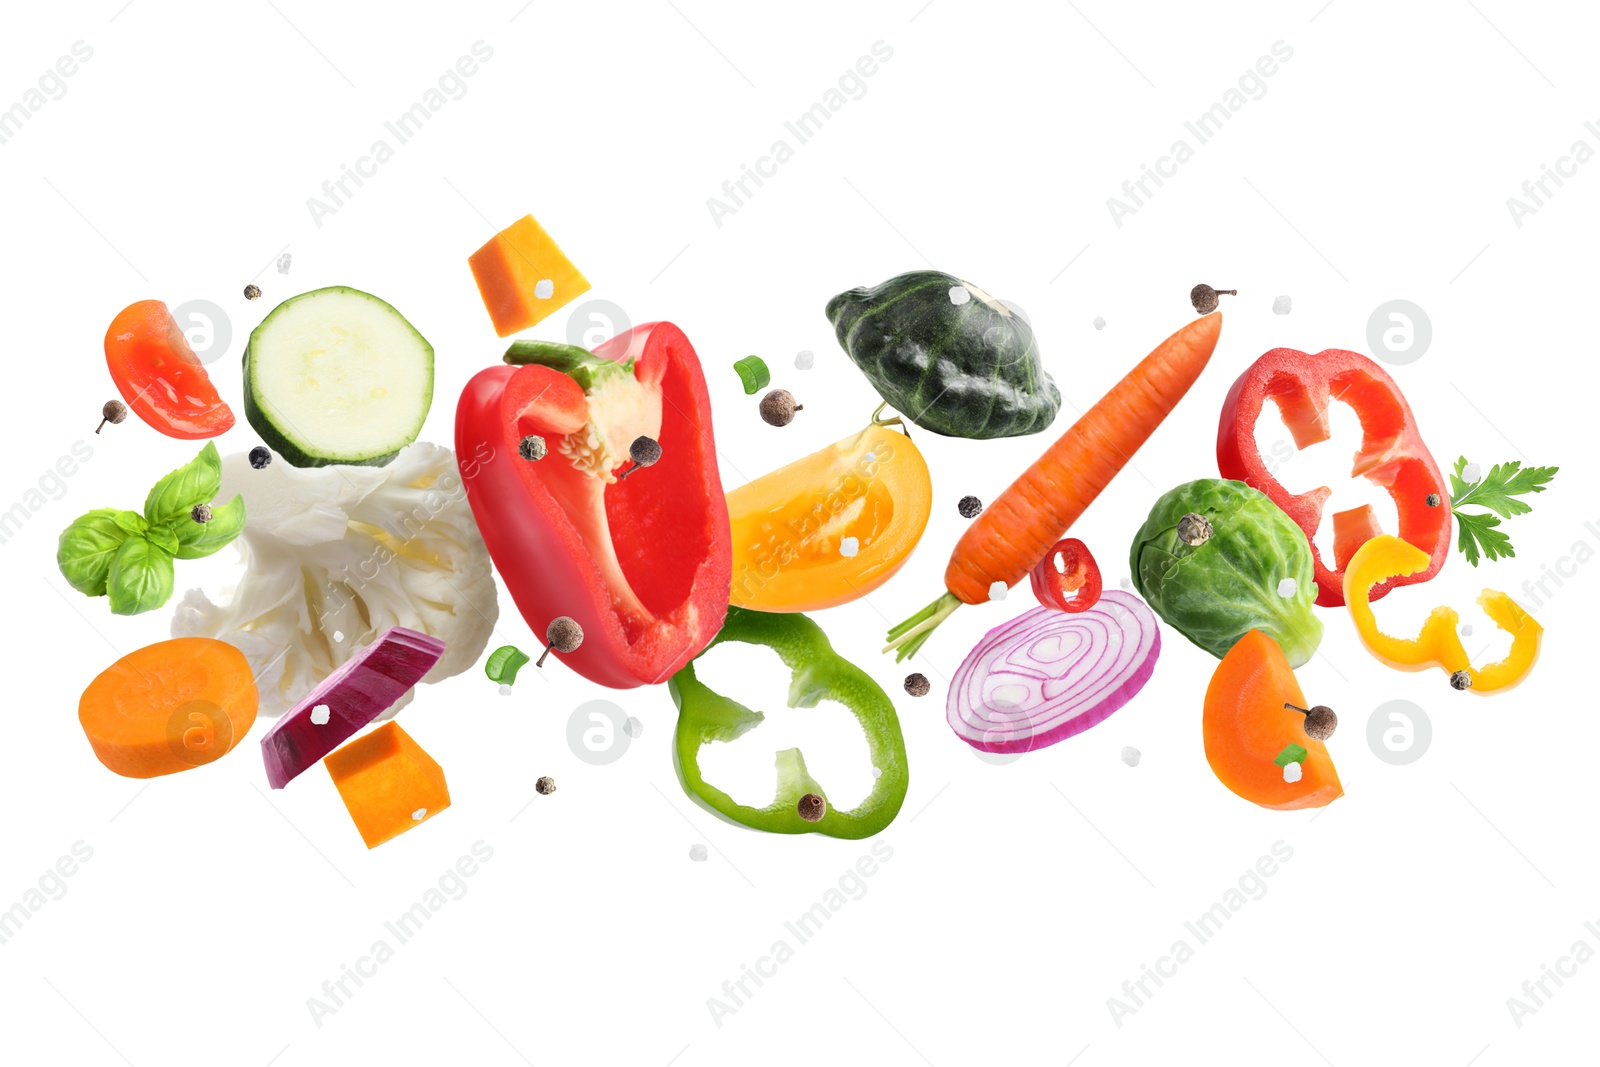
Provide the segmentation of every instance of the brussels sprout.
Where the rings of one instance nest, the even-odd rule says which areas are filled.
[[[1201,479],[1177,487],[1159,498],[1133,542],[1130,555],[1131,578],[1142,596],[1162,619],[1198,646],[1220,658],[1250,629],[1258,629],[1277,642],[1294,668],[1308,661],[1320,642],[1323,626],[1311,610],[1316,592],[1311,551],[1304,532],[1264,494],[1239,481]],[[1210,523],[1210,535],[1202,538],[1194,532],[1204,524],[1183,520],[1192,513]],[[1292,595],[1280,596],[1280,585],[1286,577],[1295,580]]]

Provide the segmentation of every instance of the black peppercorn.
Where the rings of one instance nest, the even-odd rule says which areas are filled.
[[[958,510],[962,517],[969,519],[977,517],[983,510],[982,500],[975,496],[969,495],[961,498],[958,504]]]
[[[564,654],[575,651],[582,643],[584,634],[582,628],[573,618],[561,616],[551,621],[547,628],[546,635],[548,643],[544,652],[536,663],[536,667],[540,668],[552,649]]]
[[[1190,294],[1191,303],[1200,314],[1208,314],[1218,308],[1218,295],[1237,295],[1237,290],[1218,290],[1208,285],[1202,283],[1193,287]]]
[[[648,436],[640,436],[634,440],[630,447],[630,457],[635,465],[621,475],[618,480],[623,480],[636,471],[653,465],[660,460],[662,453],[660,444],[654,439]]]
[[[826,813],[826,801],[820,795],[813,793],[808,793],[801,797],[797,804],[797,813],[803,820],[814,823],[820,821]]]
[[[535,783],[536,792],[541,795],[549,795],[556,791],[557,787],[554,778],[547,776],[541,776]]]
[[[212,508],[206,504],[199,504],[192,508],[190,514],[193,521],[197,523],[204,524],[212,522],[213,514]]]
[[[518,447],[519,454],[524,460],[535,461],[543,459],[547,454],[547,446],[543,437],[536,435],[529,435],[522,438]]]
[[[913,697],[921,697],[927,695],[931,689],[931,685],[928,679],[921,673],[912,673],[906,677],[903,684],[906,692]]]
[[[793,395],[786,390],[778,389],[767,393],[760,402],[759,409],[762,419],[770,425],[780,427],[788,425],[793,419],[795,413],[803,409],[803,405],[797,404]]]
[[[127,417],[127,408],[119,400],[109,400],[102,407],[102,421],[94,432],[98,434],[106,423],[119,424]]]
[[[1188,513],[1181,518],[1178,524],[1176,532],[1180,540],[1191,546],[1197,546],[1209,540],[1214,531],[1211,523],[1205,517],[1195,513]]]
[[[259,287],[252,283],[245,287],[243,292],[245,297],[250,300],[258,299],[263,294]]]
[[[271,451],[264,446],[258,446],[252,448],[248,456],[250,465],[255,469],[262,469],[270,464],[272,457]]]

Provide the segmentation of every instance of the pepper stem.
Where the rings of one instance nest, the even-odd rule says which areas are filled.
[[[99,434],[109,419],[103,418],[101,423],[97,427],[95,433]]]
[[[890,630],[887,635],[889,642],[882,651],[886,653],[892,650],[896,651],[896,662],[901,662],[916,653],[931,635],[933,631],[963,603],[951,593],[947,592],[915,615]]]
[[[874,410],[871,419],[871,424],[875,426],[899,426],[908,438],[910,437],[909,426],[900,415],[890,419],[883,419],[879,417],[881,412],[890,405],[885,401]]]
[[[554,643],[553,642],[547,645],[543,653],[535,663],[535,667],[541,667],[551,651],[554,647]]]
[[[1291,703],[1285,702],[1284,707],[1287,710],[1293,710],[1303,714],[1309,714],[1308,709],[1301,708],[1296,706]]]

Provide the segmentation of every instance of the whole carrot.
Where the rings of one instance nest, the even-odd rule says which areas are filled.
[[[896,650],[898,662],[915,653],[935,628],[962,604],[989,601],[992,584],[1002,581],[1008,588],[1023,579],[1093,501],[1184,396],[1209,361],[1220,335],[1221,315],[1214,312],[1193,321],[1161,343],[1075,423],[970,525],[953,551],[945,576],[947,592],[914,616],[889,631],[885,651]]]

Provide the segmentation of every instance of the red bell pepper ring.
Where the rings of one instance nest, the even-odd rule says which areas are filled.
[[[732,558],[728,515],[717,466],[708,393],[698,359],[685,334],[669,322],[641,324],[595,349],[592,355],[626,366],[631,358],[634,378],[660,406],[660,460],[638,476],[621,479],[576,468],[560,445],[572,415],[572,399],[553,387],[563,376],[542,365],[496,366],[480,372],[466,385],[457,408],[456,448],[467,496],[495,566],[528,624],[540,635],[557,616],[570,616],[583,627],[583,643],[561,661],[588,679],[618,689],[663,682],[697,655],[721,629],[730,595]],[[547,437],[548,454],[534,462],[518,454],[523,437],[534,432]],[[617,472],[629,467],[625,440]]]
[[[1102,577],[1099,567],[1084,543],[1080,539],[1068,538],[1060,541],[1037,563],[1030,573],[1030,582],[1034,594],[1042,606],[1067,613],[1081,613],[1094,606],[1099,600],[1102,590]],[[1060,568],[1056,563],[1060,556]]]
[[[1400,538],[1429,554],[1430,564],[1416,573],[1396,576],[1373,588],[1370,598],[1377,599],[1396,586],[1427,581],[1439,571],[1451,549],[1452,523],[1447,483],[1421,438],[1413,414],[1394,380],[1377,364],[1359,353],[1330,349],[1314,355],[1281,347],[1264,354],[1234,382],[1222,409],[1217,442],[1218,465],[1222,477],[1243,481],[1267,495],[1305,531],[1313,556],[1318,606],[1343,606],[1343,563],[1359,530],[1378,531],[1370,513],[1336,515],[1336,554],[1345,556],[1329,569],[1313,541],[1331,490],[1323,486],[1298,495],[1290,492],[1275,477],[1255,446],[1255,426],[1267,399],[1275,402],[1299,449],[1330,438],[1329,407],[1335,399],[1349,405],[1359,416],[1364,439],[1351,471],[1386,489],[1396,504]],[[1436,506],[1428,506],[1429,494],[1437,494]]]

